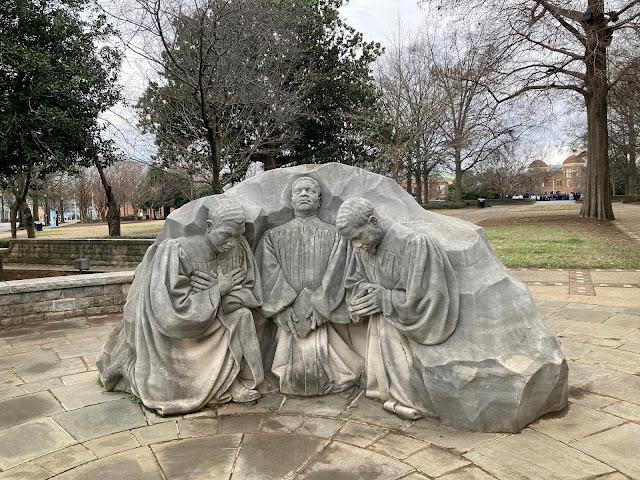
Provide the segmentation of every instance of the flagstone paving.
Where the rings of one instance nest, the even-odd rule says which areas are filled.
[[[443,480],[532,479],[640,479],[640,309],[545,300],[538,305],[546,324],[560,338],[568,358],[570,377],[570,404],[566,410],[546,415],[517,434],[467,432],[448,427],[433,419],[406,421],[384,411],[380,403],[366,398],[360,389],[338,395],[316,398],[294,398],[271,392],[254,404],[227,404],[184,416],[159,417],[121,393],[106,392],[99,386],[93,360],[102,341],[122,316],[80,318],[42,325],[0,331],[0,479],[173,479],[274,479],[319,480],[364,479]]]

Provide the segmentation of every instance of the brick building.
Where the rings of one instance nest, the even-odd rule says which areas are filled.
[[[585,181],[587,152],[581,152],[580,154],[570,156],[564,160],[563,165],[548,165],[541,160],[536,160],[529,165],[528,170],[532,178],[531,185],[529,190],[532,195],[540,195],[551,194],[558,191],[562,194],[573,192],[583,193]]]

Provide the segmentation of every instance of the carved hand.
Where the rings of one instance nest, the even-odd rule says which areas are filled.
[[[216,275],[218,284],[220,288],[220,295],[223,296],[227,294],[232,290],[239,286],[244,280],[245,276],[240,267],[232,270],[228,274],[223,273],[221,267],[218,266]]]
[[[191,284],[193,288],[196,292],[200,292],[208,289],[214,286],[218,283],[215,277],[206,273],[198,271],[195,271],[191,277]]]
[[[353,298],[350,303],[349,312],[352,316],[364,316],[374,314],[382,311],[382,301],[383,287],[377,284],[365,283],[363,287],[362,291],[367,293],[363,296]]]
[[[315,308],[311,307],[305,317],[311,319],[311,329],[314,330],[318,327],[327,322],[329,320],[317,312]]]
[[[294,322],[298,322],[299,320],[294,311],[291,307],[287,307],[285,310],[276,315],[275,322],[282,328],[286,331],[290,331],[292,333],[296,336],[298,336],[294,326]]]

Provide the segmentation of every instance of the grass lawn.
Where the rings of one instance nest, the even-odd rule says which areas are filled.
[[[549,224],[545,223],[504,226],[484,226],[491,246],[506,266],[511,267],[590,268],[611,268],[640,269],[640,248],[611,223],[586,221],[562,226],[557,223]]]
[[[520,211],[574,211],[579,212],[581,208],[581,204],[555,204],[552,202],[541,202],[533,205],[520,208]]]
[[[161,231],[164,225],[164,221],[163,223],[145,224],[122,224],[121,229],[122,235],[131,236],[143,235],[144,236],[155,235],[157,236]]]

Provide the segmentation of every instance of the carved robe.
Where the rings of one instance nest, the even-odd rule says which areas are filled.
[[[304,396],[320,395],[345,390],[356,383],[364,367],[363,358],[354,351],[352,333],[347,325],[350,321],[344,301],[344,275],[346,263],[347,245],[335,228],[316,217],[305,219],[296,219],[266,232],[259,245],[261,270],[263,281],[263,312],[266,317],[273,318],[295,302],[301,292],[306,288],[312,291],[311,302],[316,310],[330,321],[310,331],[305,337],[299,338],[279,327],[277,334],[277,346],[271,371],[278,377],[282,393]]]
[[[254,388],[264,379],[259,346],[252,315],[249,309],[259,307],[261,300],[261,285],[255,262],[249,246],[243,237],[230,252],[217,255],[201,235],[165,240],[157,247],[152,262],[142,262],[148,268],[136,272],[136,277],[124,311],[124,320],[113,330],[98,356],[97,365],[106,390],[122,390],[138,395],[147,407],[156,409],[163,414],[174,414],[195,411],[210,402],[220,403],[231,400],[228,388],[237,376],[249,388]],[[238,266],[247,275],[239,288],[221,297],[218,285],[198,293],[191,288],[190,277],[195,271],[214,272],[219,265],[225,274]]]
[[[423,234],[415,233],[398,224],[392,224],[384,233],[374,254],[357,250],[352,257],[344,282],[350,297],[367,295],[361,286],[363,282],[377,284],[383,287],[382,312],[369,316],[366,361],[366,396],[385,402],[389,402],[429,416],[437,416],[420,371],[418,361],[414,361],[413,353],[417,345],[434,345],[444,342],[453,332],[457,324],[459,300],[458,285],[446,253],[439,243]]]

